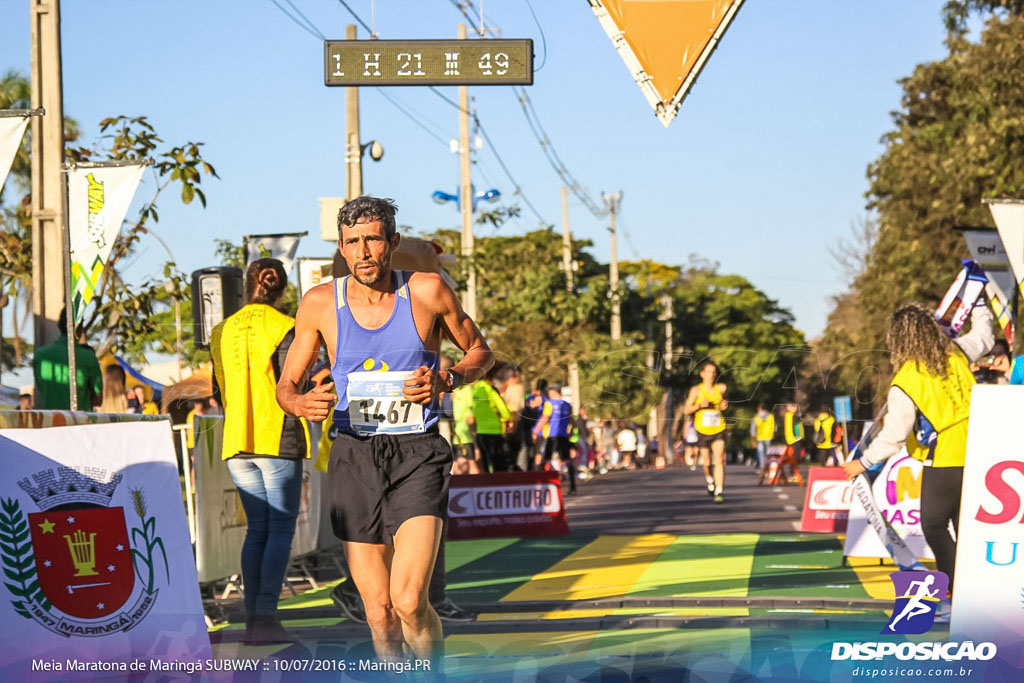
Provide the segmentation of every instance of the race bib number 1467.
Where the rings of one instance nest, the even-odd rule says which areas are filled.
[[[424,429],[423,406],[406,400],[403,395],[403,385],[410,372],[354,372],[349,374],[347,390],[349,422],[353,430],[363,435],[423,433]]]

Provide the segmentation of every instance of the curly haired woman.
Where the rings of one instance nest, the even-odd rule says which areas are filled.
[[[921,487],[921,524],[924,535],[935,556],[938,570],[947,573],[950,589],[953,585],[956,544],[948,529],[950,524],[957,529],[962,486],[971,391],[975,381],[968,364],[984,356],[993,345],[992,316],[986,305],[976,306],[972,312],[970,332],[953,342],[938,326],[931,311],[917,304],[907,304],[893,312],[887,336],[892,365],[897,369],[888,392],[888,411],[882,428],[860,459],[844,464],[848,479],[852,479],[870,467],[898,453],[906,446],[910,454],[924,463]]]

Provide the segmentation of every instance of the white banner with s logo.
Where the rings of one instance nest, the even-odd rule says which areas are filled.
[[[978,385],[973,389],[960,510],[950,637],[956,639],[993,642],[999,647],[998,656],[1020,668],[1024,657],[1024,526],[1024,460],[1021,456],[1020,416],[1024,413],[1024,387],[1012,386]]]

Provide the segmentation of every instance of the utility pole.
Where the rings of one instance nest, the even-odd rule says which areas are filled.
[[[32,244],[34,337],[36,348],[57,339],[58,334],[56,322],[64,305],[64,281],[63,242],[64,204],[62,184],[62,170],[64,141],[63,128],[62,86],[59,0],[30,0],[31,84],[31,108],[45,108],[46,115],[33,117],[31,151]],[[73,327],[68,336],[74,337]]]
[[[574,287],[572,267],[572,246],[568,212],[567,186],[563,184],[561,189],[562,199],[563,230],[562,247],[562,257],[567,289],[571,293]]]
[[[459,87],[459,110],[460,198],[460,204],[462,224],[462,241],[461,248],[462,256],[466,259],[468,271],[467,286],[463,304],[464,309],[468,316],[475,320],[477,316],[476,281],[476,270],[473,258],[475,248],[473,230],[473,199],[471,172],[469,124],[469,99],[467,86],[463,85]],[[458,39],[464,41],[467,37],[465,23],[458,23]]]
[[[563,224],[562,257],[567,289],[571,295],[574,290],[574,284],[572,266],[572,245],[568,214],[567,186],[563,184],[561,189]],[[579,373],[578,361],[574,357],[569,363],[568,367],[569,383],[571,391],[571,402],[574,413],[578,414],[582,404],[580,392]]]
[[[346,88],[346,149],[345,153],[346,167],[346,202],[362,195],[362,179],[361,162],[362,152],[360,139],[359,98],[358,87],[351,86]],[[346,40],[357,40],[357,26],[349,23],[346,27]]]
[[[610,270],[610,293],[612,302],[611,319],[611,337],[613,341],[619,340],[621,336],[620,298],[618,290],[619,282],[616,230],[616,220],[619,203],[622,197],[621,192],[602,194],[602,198],[608,207],[610,216],[610,247],[611,251]]]
[[[674,407],[672,387],[668,386],[665,390],[663,402],[664,417],[659,434],[660,459],[665,464],[671,464],[674,459],[672,444]],[[663,364],[664,369],[668,372],[672,371],[673,359],[673,332],[674,300],[670,294],[664,294],[662,298],[665,341]]]

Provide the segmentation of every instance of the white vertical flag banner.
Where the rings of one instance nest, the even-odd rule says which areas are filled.
[[[245,252],[246,265],[261,258],[274,258],[282,261],[286,273],[290,273],[292,267],[299,242],[308,232],[300,233],[271,234],[259,235],[247,235],[243,236]]]
[[[984,200],[991,212],[1008,261],[1015,278],[1015,287],[1024,284],[1024,201],[1016,200]],[[1012,292],[1013,288],[1003,290],[1008,294]]]
[[[0,190],[2,190],[14,159],[20,146],[29,118],[26,116],[0,117]]]
[[[75,167],[68,171],[68,224],[71,252],[71,279],[74,319],[77,325],[84,316],[84,309],[91,301],[98,286],[108,257],[142,177],[146,165]]]
[[[334,259],[326,258],[297,258],[299,285],[299,293],[300,297],[314,287],[331,279],[331,267]]]
[[[1018,285],[998,231],[985,230],[965,230],[963,234],[971,257],[985,272],[988,277],[997,284],[1001,293],[1011,296]]]

